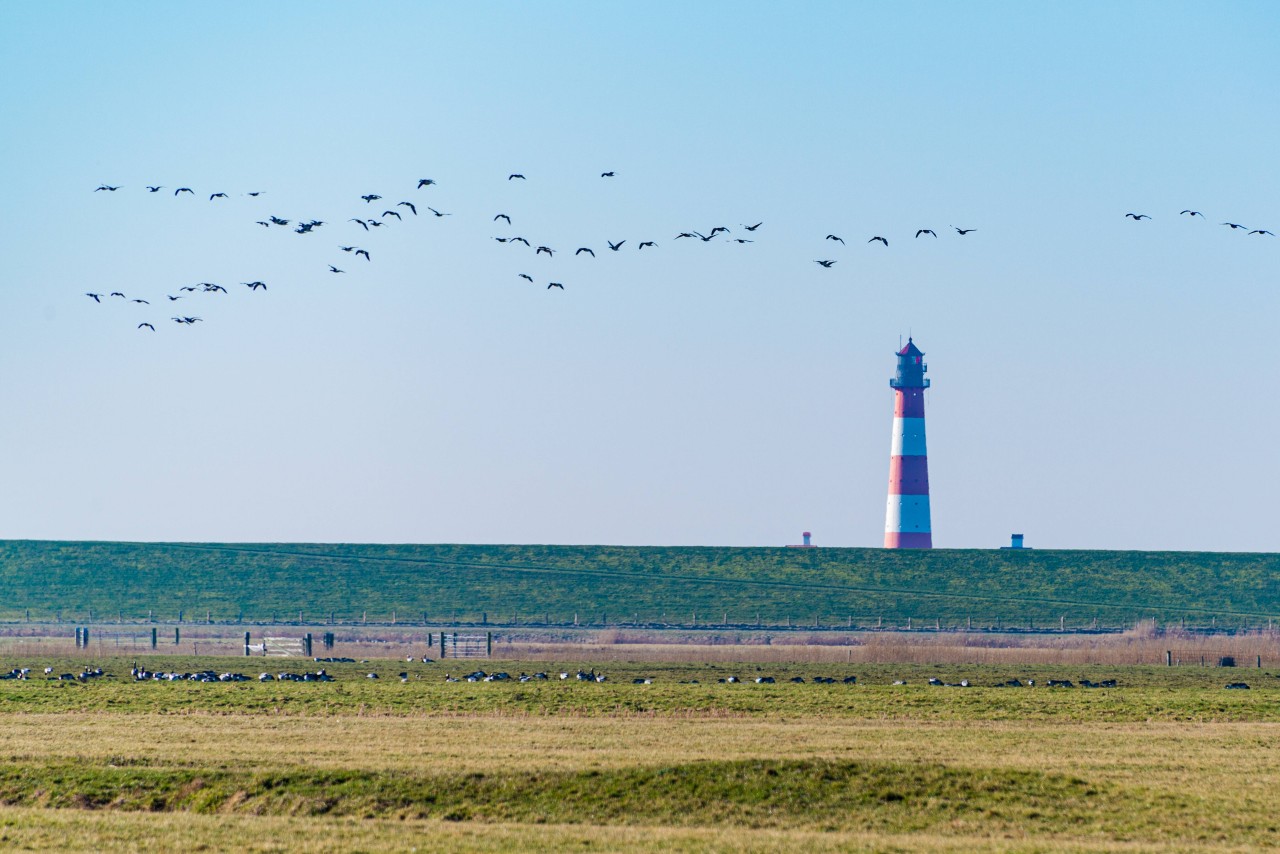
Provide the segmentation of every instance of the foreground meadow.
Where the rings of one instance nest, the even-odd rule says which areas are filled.
[[[553,679],[546,682],[445,683],[442,666],[384,662],[328,666],[335,683],[132,683],[126,661],[107,661],[107,677],[87,683],[36,680],[0,682],[0,842],[8,847],[108,850],[202,847],[219,850],[961,850],[1200,850],[1277,847],[1280,837],[1273,796],[1280,782],[1280,680],[1269,671],[1220,669],[764,665],[775,684],[721,683],[726,673],[751,680],[757,666],[610,664],[605,684]],[[1046,688],[1049,679],[1117,680],[1111,689]],[[858,676],[858,684],[814,685],[814,675]],[[484,662],[485,669],[532,670],[527,663]],[[972,682],[967,688],[928,685],[928,678]],[[246,671],[245,658],[212,665]],[[1014,678],[1037,687],[995,687]],[[1240,678],[1251,690],[1224,690]],[[195,660],[162,665],[192,668]]]

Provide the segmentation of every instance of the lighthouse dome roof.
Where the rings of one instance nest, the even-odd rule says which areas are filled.
[[[925,354],[915,345],[909,336],[907,344],[900,349],[896,354],[900,356],[921,356]]]

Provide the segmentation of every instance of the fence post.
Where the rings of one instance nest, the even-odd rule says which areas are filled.
[[[1166,666],[1172,667],[1172,654],[1171,650],[1166,650]]]
[[[250,654],[250,633],[245,631],[244,636],[244,653],[247,658]]]
[[[487,653],[488,657],[492,657],[493,633],[490,631],[486,633],[487,649]]]
[[[313,653],[312,648],[312,634],[307,632],[304,636],[305,655],[308,657],[312,657]]]
[[[155,627],[151,627],[151,648],[156,650],[158,643],[158,629]]]
[[[1256,666],[1259,670],[1261,667],[1261,658],[1260,653],[1257,657],[1256,664]]]
[[[440,634],[440,650],[439,657],[442,659],[446,657],[445,633],[442,631]]]
[[[179,646],[180,642],[180,628],[175,626],[175,635],[174,644]]]

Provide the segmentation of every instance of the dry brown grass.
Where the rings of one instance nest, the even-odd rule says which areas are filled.
[[[367,820],[226,815],[109,813],[0,807],[0,845],[10,849],[80,852],[135,852],[161,850],[284,852],[414,851],[419,852],[562,852],[568,850],[658,852],[816,852],[878,851],[997,852],[1040,851],[1166,852],[1168,844],[1011,839],[977,835],[893,834],[726,828],[607,827],[584,825],[477,824],[433,821],[380,822]],[[1185,847],[1187,851],[1240,850],[1210,845]]]
[[[1197,816],[1213,816],[1215,826],[1273,827],[1274,793],[1280,785],[1280,724],[1120,724],[884,721],[801,718],[710,719],[442,717],[328,719],[108,714],[0,715],[0,763],[58,763],[72,760],[87,766],[120,764],[283,771],[296,768],[356,770],[373,774],[391,770],[469,772],[609,769],[733,758],[867,760],[980,769],[1003,768],[1070,775],[1148,794],[1151,803],[1180,803],[1167,821],[1186,832],[1177,845],[1145,846],[1127,838],[991,838],[967,825],[911,835],[734,828],[551,826],[248,816],[161,815],[0,808],[0,846],[55,850],[174,850],[206,846],[218,850],[291,851],[403,850],[550,851],[584,847],[611,850],[939,850],[1213,850],[1230,847],[1231,838],[1196,836]]]
[[[1234,635],[1209,635],[1177,631],[1156,632],[1148,625],[1128,632],[1113,634],[1003,634],[968,632],[789,633],[781,635],[731,635],[710,643],[705,639],[664,642],[653,632],[626,633],[618,630],[584,635],[581,642],[550,641],[494,642],[494,656],[512,660],[548,660],[683,662],[986,664],[1043,665],[1164,665],[1167,651],[1182,665],[1216,664],[1221,656],[1234,656],[1239,666],[1255,666],[1260,656],[1262,667],[1280,667],[1280,631],[1258,631]]]

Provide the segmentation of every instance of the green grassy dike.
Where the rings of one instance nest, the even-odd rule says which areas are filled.
[[[583,623],[783,625],[904,623],[909,619],[953,625],[1028,627],[1122,625],[1147,617],[1202,626],[1265,626],[1280,610],[1280,554],[1066,551],[819,549],[682,547],[137,543],[0,541],[0,620],[160,619],[269,621],[303,613],[309,620],[420,619],[458,623]]]

